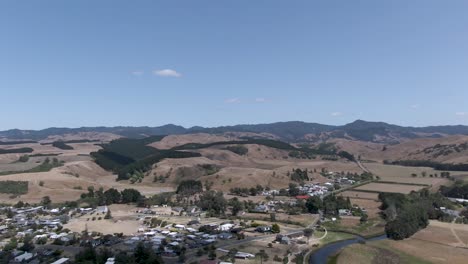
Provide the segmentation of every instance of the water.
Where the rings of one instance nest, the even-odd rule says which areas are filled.
[[[352,244],[358,243],[362,241],[366,241],[367,242],[387,239],[386,235],[383,235],[375,237],[367,239],[366,239],[362,237],[358,237],[353,239],[346,240],[330,244],[323,247],[318,250],[312,254],[309,260],[309,264],[326,264],[329,257],[332,256],[336,253],[341,249]]]

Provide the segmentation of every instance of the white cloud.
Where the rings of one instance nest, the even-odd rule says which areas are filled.
[[[421,106],[418,104],[414,104],[410,106],[410,107],[414,109],[417,109]]]
[[[262,103],[268,101],[264,98],[257,98],[256,97],[255,102]]]
[[[468,112],[456,112],[455,115],[460,116],[468,116]]]
[[[341,116],[344,114],[341,112],[333,112],[332,111],[331,116]]]
[[[144,74],[144,72],[142,71],[137,71],[139,70],[131,72],[132,75],[136,76],[140,76]]]
[[[229,103],[230,104],[235,103],[239,103],[240,101],[240,99],[238,98],[229,98],[225,100],[225,103]]]
[[[164,69],[160,70],[154,70],[153,73],[155,75],[163,77],[181,77],[182,75],[182,74],[174,70],[170,69]]]

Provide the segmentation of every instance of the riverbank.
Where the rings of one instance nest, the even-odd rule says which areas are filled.
[[[325,244],[321,247],[317,248],[317,250],[312,251],[308,256],[308,263],[313,264],[323,264],[328,263],[330,257],[332,257],[340,250],[350,245],[360,243],[365,243],[380,240],[387,239],[387,235],[381,235],[370,238],[365,238],[356,234],[353,238],[336,241],[329,243]],[[346,233],[340,233],[350,235],[352,234]],[[333,262],[333,258],[331,259]],[[337,233],[339,232],[334,232]]]

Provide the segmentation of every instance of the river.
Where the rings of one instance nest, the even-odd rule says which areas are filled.
[[[382,235],[380,236],[375,237],[367,239],[366,239],[362,237],[358,236],[355,238],[347,240],[337,242],[329,244],[319,249],[311,255],[309,260],[309,264],[326,264],[329,257],[333,256],[336,253],[341,249],[352,244],[358,243],[361,241],[374,241],[387,239],[386,235]]]

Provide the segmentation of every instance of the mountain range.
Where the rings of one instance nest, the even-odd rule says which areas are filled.
[[[25,130],[13,129],[4,131],[0,131],[0,138],[15,140],[22,139],[41,140],[54,135],[74,134],[86,132],[105,133],[109,133],[124,137],[135,138],[139,138],[152,135],[175,135],[197,133],[204,133],[217,134],[229,132],[245,132],[270,134],[282,140],[290,142],[313,141],[323,141],[332,138],[340,138],[370,142],[393,144],[401,142],[405,140],[426,137],[442,137],[446,135],[468,135],[468,126],[459,125],[443,126],[413,127],[407,127],[389,124],[382,122],[373,122],[357,120],[353,122],[342,126],[337,126],[297,121],[280,122],[265,124],[246,124],[229,126],[211,127],[206,127],[196,126],[189,128],[171,124],[154,127],[143,126],[135,127],[127,127],[123,126],[109,127],[54,128],[49,128],[41,130]]]

